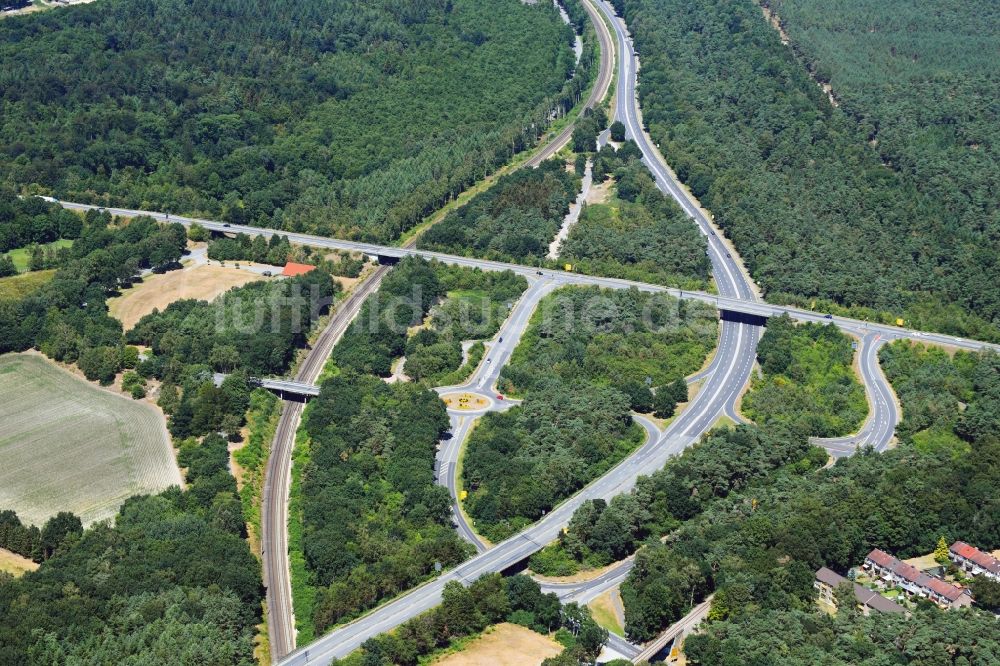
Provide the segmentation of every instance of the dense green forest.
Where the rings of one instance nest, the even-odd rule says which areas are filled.
[[[452,528],[449,491],[433,482],[436,446],[449,425],[443,402],[425,386],[461,365],[460,340],[493,335],[507,314],[507,303],[518,298],[526,286],[524,279],[512,273],[487,273],[408,257],[387,275],[334,350],[320,396],[308,406],[304,419],[309,457],[301,473],[303,535],[301,541],[311,586],[317,590],[312,618],[302,618],[319,632],[435,575],[435,562],[449,568],[469,556],[470,548]],[[385,383],[379,376],[388,376],[391,361],[404,353],[414,355],[418,382]],[[408,330],[427,320],[429,324],[408,337]]]
[[[333,663],[340,666],[414,666],[436,651],[452,646],[460,639],[476,635],[491,625],[506,621],[524,626],[546,635],[555,630],[555,636],[566,648],[558,657],[545,660],[542,666],[577,666],[582,663],[592,664],[602,649],[608,634],[592,618],[588,609],[572,602],[563,607],[555,593],[543,594],[537,582],[522,574],[505,578],[498,574],[487,574],[475,581],[467,588],[452,580],[446,584],[441,605],[401,625],[396,631],[379,635],[366,641],[361,649],[347,658]]]
[[[449,567],[463,561],[470,553],[468,545],[460,539],[450,524],[450,500],[447,489],[434,483],[434,459],[437,442],[449,426],[444,406],[434,392],[408,383],[389,384],[371,375],[342,374],[323,383],[320,396],[310,404],[304,426],[310,438],[310,464],[302,473],[304,519],[303,550],[318,592],[313,620],[317,633],[413,586],[435,574],[435,562]]]
[[[1000,274],[996,258],[1000,248],[1000,207],[996,206],[1000,183],[1000,110],[994,102],[1000,95],[1000,6],[990,0],[949,1],[916,0],[901,4],[876,1],[770,0],[800,57],[817,80],[830,84],[840,108],[857,122],[881,159],[941,207],[943,233],[929,241],[941,246],[934,251],[952,261],[943,264],[956,275],[944,275],[946,293],[996,325],[999,301],[994,286]]]
[[[1000,368],[1000,359],[995,355],[984,356],[960,351],[951,356],[940,348],[913,344],[907,341],[897,341],[883,348],[880,353],[880,364],[901,401],[904,418],[895,431],[901,442],[912,443],[921,451],[943,450],[963,453],[968,451],[971,442],[995,436],[1000,430],[1000,384],[996,381]]]
[[[645,121],[668,161],[733,240],[754,277],[772,300],[852,309],[855,314],[888,319],[904,315],[909,326],[1000,340],[1000,305],[995,164],[990,139],[998,127],[989,101],[997,97],[995,49],[975,47],[996,38],[995,8],[981,12],[987,3],[934,5],[916,2],[898,15],[894,4],[839,2],[831,13],[826,2],[806,2],[802,12],[836,32],[838,46],[864,40],[885,44],[883,38],[866,35],[885,26],[895,40],[909,40],[890,60],[891,48],[857,48],[848,59],[821,57],[822,65],[838,73],[859,62],[851,81],[875,79],[863,98],[882,100],[871,108],[857,100],[864,122],[833,106],[754,3],[711,0],[618,0],[642,54],[640,93]],[[964,38],[939,38],[938,30],[921,30],[920,25],[935,25],[943,13],[947,25],[990,26],[984,36],[960,46]],[[897,74],[894,62],[913,59],[922,42],[937,42],[937,53]],[[950,57],[952,65],[939,71],[932,63]],[[834,19],[836,11],[848,13],[850,20]],[[950,160],[956,151],[970,157]]]
[[[923,609],[910,616],[883,614],[863,615],[849,611],[839,612],[834,618],[822,612],[799,610],[769,610],[727,621],[707,624],[707,631],[689,636],[683,645],[687,663],[699,666],[716,666],[722,664],[780,664],[784,666],[882,666],[886,664],[911,664],[915,666],[927,666],[931,664],[967,664],[971,666],[986,666],[1000,661],[1000,649],[995,618],[983,613],[942,612],[935,609]]]
[[[616,151],[611,145],[605,146],[594,158],[593,183],[598,186],[610,177],[614,178],[614,196],[608,203],[586,204],[578,222],[571,230],[560,251],[560,263],[571,263],[576,271],[589,274],[611,276],[691,289],[708,289],[710,279],[710,266],[705,242],[696,226],[674,201],[658,189],[649,172],[641,162],[641,153],[633,142],[629,141]]]
[[[763,374],[754,379],[742,403],[742,411],[751,419],[765,428],[781,425],[802,436],[830,437],[842,436],[857,431],[869,412],[863,388],[857,379],[852,366],[854,355],[851,338],[832,325],[808,323],[797,325],[787,316],[770,318],[757,349],[757,357]]]
[[[501,540],[526,526],[627,455],[642,439],[642,431],[631,422],[630,411],[653,412],[655,398],[649,386],[657,387],[655,392],[676,397],[669,386],[701,366],[715,340],[715,312],[706,306],[694,306],[661,294],[591,288],[566,288],[544,298],[500,379],[501,389],[525,395],[525,402],[505,412],[486,414],[470,436],[463,464],[463,481],[470,494],[465,506],[480,532],[491,540]]]
[[[33,244],[44,244],[60,239],[74,239],[80,236],[83,224],[79,215],[36,197],[19,198],[10,189],[4,188],[0,190],[0,253]]]
[[[321,267],[323,271],[332,275],[354,278],[358,278],[367,262],[365,255],[354,256],[346,252],[318,252],[309,246],[292,246],[287,235],[274,234],[269,240],[260,235],[252,237],[243,233],[238,233],[233,237],[222,237],[209,240],[207,250],[207,258],[221,262],[232,261],[247,261],[282,266],[289,261],[304,263]],[[194,225],[189,230],[189,239],[197,241],[208,240],[208,232],[198,225]]]
[[[53,359],[78,364],[88,379],[109,383],[124,366],[134,367],[135,357],[126,354],[121,323],[107,313],[106,298],[135,283],[142,269],[163,270],[177,265],[186,245],[186,236],[182,225],[160,225],[148,218],[137,218],[126,223],[112,220],[110,215],[91,211],[86,215],[77,240],[65,252],[65,257],[52,279],[37,290],[21,298],[0,298],[0,353],[36,347]],[[63,212],[55,205],[34,216],[41,226],[62,219]]]
[[[502,177],[491,187],[429,229],[419,240],[420,246],[427,249],[492,259],[540,264],[545,260],[549,247],[579,189],[581,179],[566,170],[562,161],[554,159],[543,162],[537,169],[522,169]]]
[[[102,522],[83,532],[70,514],[60,514],[42,529],[43,543],[48,532],[50,553],[41,567],[17,580],[0,572],[0,664],[129,663],[162,663],[165,657],[176,664],[253,664],[253,628],[259,623],[262,594],[259,565],[247,546],[235,482],[228,470],[227,441],[212,434],[201,443],[190,442],[181,447],[180,462],[186,469],[187,490],[171,489],[159,495],[131,498],[121,509],[112,528]]]
[[[954,425],[955,435],[967,439],[966,451],[935,448],[927,451],[907,443],[880,455],[866,450],[827,469],[804,476],[780,473],[766,483],[721,499],[668,535],[666,541],[638,551],[634,570],[622,587],[629,636],[647,639],[684,614],[691,601],[715,590],[711,619],[745,622],[766,611],[804,610],[812,607],[812,573],[822,565],[842,572],[860,563],[871,548],[878,547],[904,558],[933,551],[938,538],[965,540],[989,551],[1000,546],[1000,507],[994,490],[1000,482],[1000,442],[997,411],[991,407],[1000,395],[1000,376],[996,354],[974,354],[955,360],[954,365],[969,365],[974,384],[968,409],[977,428],[967,429],[964,413]],[[935,409],[955,413],[960,407],[945,394]],[[952,368],[937,362],[935,376],[942,384]],[[904,394],[904,429],[911,415]]]
[[[337,369],[389,377],[393,360],[406,355],[405,371],[412,378],[432,386],[442,382],[453,383],[461,379],[453,376],[462,364],[462,341],[488,339],[494,335],[508,315],[508,304],[516,301],[527,286],[525,279],[511,272],[488,272],[427,262],[421,259],[406,258],[386,277],[375,297],[368,300],[333,352],[333,364]],[[411,335],[411,327],[422,326]]]
[[[656,391],[697,371],[715,345],[717,333],[717,312],[706,304],[678,300],[665,294],[651,294],[635,290],[605,290],[595,287],[571,287],[558,290],[541,301],[509,363],[501,372],[500,387],[514,394],[530,393],[553,376],[567,382],[581,382],[611,386],[632,399],[631,408],[641,412],[650,412],[650,386]]]
[[[500,541],[537,520],[559,502],[604,473],[642,442],[642,430],[631,422],[628,396],[610,387],[551,378],[539,382],[523,403],[505,412],[491,412],[482,417],[467,441],[462,471],[464,487],[469,491],[465,506],[478,531],[492,541]]]
[[[570,110],[588,83],[594,59],[592,52],[573,73],[572,33],[550,2],[527,4],[516,0],[416,0],[355,3],[344,0],[249,1],[114,0],[14,18],[0,22],[0,60],[9,63],[0,78],[0,181],[19,187],[37,186],[64,199],[119,203],[133,208],[200,213],[228,221],[384,241],[393,239],[446,201],[532,143],[552,118]]]
[[[640,477],[632,493],[614,496],[610,502],[595,500],[586,502],[579,507],[559,540],[533,556],[529,564],[534,572],[549,575],[569,575],[577,572],[581,566],[600,567],[632,555],[645,541],[654,542],[700,514],[716,500],[766,481],[779,469],[792,473],[804,473],[824,465],[828,456],[821,449],[810,447],[804,437],[792,436],[780,428],[763,429],[753,425],[713,430],[697,444],[684,450],[678,457],[670,459],[662,469],[647,477]]]

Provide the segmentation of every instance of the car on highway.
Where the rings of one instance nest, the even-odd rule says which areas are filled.
[[[231,227],[230,223],[225,223],[224,222],[223,227],[227,228]]]
[[[833,315],[831,314],[825,314],[824,317],[826,319],[833,319]]]
[[[499,400],[503,401],[505,398],[506,397],[502,394],[497,394],[496,397]]]

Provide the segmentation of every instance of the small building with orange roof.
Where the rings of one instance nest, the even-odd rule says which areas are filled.
[[[316,266],[292,262],[287,262],[283,269],[282,274],[284,276],[292,277],[305,274],[310,272],[316,268]]]

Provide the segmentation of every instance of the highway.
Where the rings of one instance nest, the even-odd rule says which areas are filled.
[[[696,441],[724,413],[731,409],[751,374],[760,326],[727,320],[721,326],[717,354],[699,392],[663,433],[655,436],[609,472],[523,532],[474,557],[435,580],[411,590],[362,617],[331,632],[288,656],[284,664],[328,663],[332,658],[346,656],[370,637],[393,628],[438,604],[444,584],[452,579],[469,583],[484,573],[504,570],[518,563],[556,538],[575,510],[585,499],[609,498],[631,489],[638,475],[649,474],[663,466],[667,459]],[[731,248],[670,175],[659,154],[643,132],[635,95],[635,61],[626,30],[603,2],[599,6],[612,23],[621,52],[618,99],[618,115],[644,154],[644,159],[662,189],[672,195],[692,217],[706,236],[719,294],[683,291],[644,283],[545,270],[542,275],[554,285],[588,284],[612,288],[637,288],[710,303],[722,310],[765,317],[786,313],[799,321],[816,321],[889,339],[899,337],[972,349],[998,346],[839,317],[783,306],[762,303]],[[284,234],[295,243],[335,249],[359,251],[385,258],[415,255],[452,264],[492,270],[511,270],[535,279],[537,268],[405,248],[394,248],[293,233]],[[189,224],[196,221],[212,231],[272,235],[276,230],[244,227],[232,228],[222,223],[139,211],[108,208],[112,214],[130,216],[146,214],[158,219]],[[288,505],[283,501],[273,507],[271,529],[265,526],[265,548],[287,552],[284,541]],[[274,448],[271,459],[285,460],[285,467],[268,468],[267,499],[287,498],[288,456]],[[275,583],[265,555],[269,608]],[[271,631],[272,645],[293,632],[289,629]],[[70,209],[102,208],[59,202]],[[289,406],[300,413],[301,405]],[[294,437],[294,427],[286,435]]]
[[[637,477],[659,470],[668,459],[696,441],[739,396],[752,371],[760,326],[723,321],[714,368],[689,404],[662,433],[651,432],[647,442],[607,473],[555,508],[543,518],[517,535],[475,556],[461,565],[381,606],[363,617],[336,629],[287,657],[283,664],[324,664],[347,655],[369,638],[393,628],[439,604],[444,584],[453,579],[468,584],[485,573],[502,571],[515,565],[557,538],[577,507],[585,501],[598,498],[607,499],[632,489]],[[592,284],[614,288],[636,287],[649,291],[669,291],[680,298],[680,292],[653,285],[553,271],[540,271],[521,266],[421,251],[396,250],[397,254],[382,254],[379,249],[368,247],[367,253],[384,256],[401,256],[408,253],[489,270],[512,270],[529,277],[547,277],[555,284]],[[719,243],[710,243],[709,248],[720,296],[702,294],[700,299],[715,303],[724,298],[738,306],[761,307],[747,278]],[[634,75],[631,61],[620,58],[620,81]],[[634,95],[619,95],[619,106],[636,104]],[[623,43],[625,36],[616,28],[619,38],[619,53],[629,52]],[[658,176],[659,186],[669,190],[669,180]],[[648,159],[657,154],[647,147],[642,150]],[[773,314],[773,305],[759,313],[765,316]],[[643,148],[644,137],[640,128],[637,143]],[[683,189],[670,194],[686,200]],[[698,217],[701,213],[689,202]]]
[[[267,589],[268,627],[272,658],[277,661],[295,648],[295,632],[288,559],[287,536],[288,493],[290,482],[291,458],[295,435],[302,412],[302,404],[286,402],[273,444],[267,468],[261,520],[263,533],[277,535],[269,540],[262,534],[265,580]],[[377,289],[389,267],[383,266],[364,283],[356,291],[338,310],[321,338],[330,342],[311,351],[302,368],[315,366],[315,376],[307,377],[300,371],[295,378],[298,382],[315,383],[335,343],[359,311],[365,298]],[[610,34],[607,27],[593,8],[588,6],[587,10],[600,42],[600,62],[598,75],[584,108],[591,108],[606,96],[613,74],[614,60]],[[562,148],[572,135],[572,123],[535,153],[524,165],[536,166]],[[453,432],[462,436],[452,438],[459,446],[472,422],[462,423],[452,418]],[[493,353],[508,359],[514,345],[497,346]],[[480,549],[485,546],[466,525],[466,537]],[[464,522],[457,504],[457,497],[452,498],[460,531]],[[170,218],[166,215],[153,215],[159,219],[190,224],[185,218]],[[416,243],[415,236],[402,248],[412,250]],[[272,473],[280,476],[279,482],[272,482]],[[495,374],[490,381],[490,387],[496,380]],[[456,492],[452,483],[451,491],[454,496]],[[221,229],[229,229],[229,225],[223,225]]]
[[[678,298],[708,303],[721,310],[764,318],[786,314],[797,321],[831,324],[846,330],[856,330],[879,333],[890,339],[904,339],[974,351],[988,349],[1000,352],[1000,345],[964,338],[825,314],[792,306],[770,304],[764,301],[724,295],[724,282],[716,272],[720,294],[671,288],[643,282],[578,274],[545,268],[542,273],[560,284],[591,285],[616,289],[636,288],[643,291],[667,293]],[[406,256],[417,256],[450,264],[492,271],[508,270],[528,277],[536,275],[540,269],[523,265],[448,254],[404,247],[384,246],[299,233],[278,231],[271,229],[243,226],[236,228],[220,222],[140,210],[59,201],[46,197],[71,210],[107,210],[113,214],[127,217],[148,216],[161,221],[176,222],[187,225],[197,223],[212,231],[264,236],[268,238],[276,233],[288,237],[290,242],[328,249],[361,252],[370,255],[396,259]]]
[[[295,439],[303,408],[303,403],[284,401],[266,467],[261,510],[261,543],[264,579],[266,594],[268,632],[272,657],[276,661],[295,648],[295,628],[288,557],[288,502],[291,479],[291,462]],[[338,305],[324,329],[304,360],[295,376],[296,382],[310,384],[316,383],[334,346],[357,314],[366,298],[377,289],[390,267],[380,267],[364,281],[358,284],[352,294]]]

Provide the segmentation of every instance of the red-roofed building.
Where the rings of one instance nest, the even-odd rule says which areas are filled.
[[[316,268],[315,266],[311,265],[291,262],[287,262],[282,272],[282,276],[296,276],[305,274],[310,272]]]
[[[949,547],[949,553],[952,561],[974,575],[982,575],[993,580],[1000,581],[1000,561],[992,555],[961,541],[957,541]]]
[[[893,585],[898,586],[910,594],[928,598],[943,607],[957,608],[971,605],[973,601],[971,594],[968,589],[960,588],[934,576],[929,575],[879,549],[873,549],[866,558],[864,568],[874,575]]]

